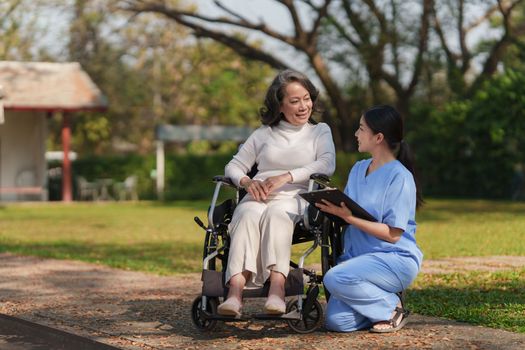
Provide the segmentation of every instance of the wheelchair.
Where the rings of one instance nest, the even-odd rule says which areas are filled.
[[[228,258],[230,239],[227,226],[231,221],[236,206],[245,194],[244,190],[235,186],[229,178],[222,176],[214,176],[213,181],[216,185],[208,212],[208,223],[207,227],[197,216],[193,219],[205,232],[203,253],[202,292],[193,302],[191,310],[192,321],[198,330],[205,331],[212,331],[218,322],[236,322],[252,320],[276,320],[287,322],[291,329],[299,333],[311,333],[323,324],[323,309],[318,299],[321,284],[325,273],[336,264],[336,258],[342,253],[342,238],[343,228],[320,212],[315,206],[307,205],[302,219],[295,227],[291,245],[308,242],[312,245],[301,255],[298,262],[290,261],[291,268],[285,283],[285,293],[288,300],[285,314],[279,315],[258,314],[234,316],[218,315],[217,310],[220,299],[224,300],[228,292],[224,279]],[[321,251],[321,275],[304,267],[305,259],[320,246]],[[313,174],[309,181],[308,191],[328,187],[330,179],[325,174]],[[267,297],[269,287],[268,280],[261,288],[244,290],[243,298]],[[235,197],[217,204],[220,191],[223,186],[235,189]],[[329,296],[326,290],[325,295],[328,301]]]

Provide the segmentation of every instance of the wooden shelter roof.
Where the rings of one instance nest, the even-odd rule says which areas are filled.
[[[62,111],[104,110],[107,106],[107,99],[78,63],[23,62],[7,61],[0,61],[0,98],[3,94],[2,102],[6,110]]]

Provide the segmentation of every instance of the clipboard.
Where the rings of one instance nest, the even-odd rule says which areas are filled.
[[[353,200],[345,194],[338,189],[331,188],[329,189],[325,189],[302,193],[299,194],[300,196],[313,205],[316,203],[321,202],[321,199],[324,199],[334,204],[339,206],[341,202],[344,202],[347,207],[351,210],[353,215],[360,218],[370,221],[377,222],[377,219],[369,213]],[[333,220],[341,221],[343,220],[339,217],[331,214],[323,213]]]

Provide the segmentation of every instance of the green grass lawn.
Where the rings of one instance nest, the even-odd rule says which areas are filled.
[[[41,204],[26,204],[5,206],[0,209],[0,251],[8,251],[23,254],[68,259],[74,259],[105,264],[114,267],[152,272],[160,274],[168,274],[200,271],[201,267],[204,231],[193,222],[193,217],[197,215],[204,219],[207,203],[178,202],[170,205],[164,205],[153,203],[107,203]]]
[[[148,202],[134,203],[12,204],[0,206],[0,251],[65,259],[73,259],[100,263],[119,268],[146,271],[164,275],[201,271],[204,231],[192,222],[195,215],[204,220],[208,201],[163,204]],[[429,200],[417,216],[418,226],[417,240],[427,259],[462,256],[517,255],[525,256],[525,203],[463,200]],[[409,292],[409,304],[413,311],[424,314],[446,317],[493,327],[497,327],[525,333],[525,268],[521,271],[513,272],[434,275],[420,275]],[[319,248],[307,262],[319,262]],[[294,257],[305,249],[305,245],[293,247]]]

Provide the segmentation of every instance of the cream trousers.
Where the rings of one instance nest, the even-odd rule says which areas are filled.
[[[235,210],[229,229],[231,241],[225,280],[229,282],[231,277],[244,271],[249,271],[253,274],[246,287],[260,286],[267,280],[272,270],[287,276],[290,268],[291,245],[294,228],[296,223],[301,219],[307,203],[298,196],[296,190],[293,195],[287,196],[280,195],[276,198],[265,202],[257,202],[248,194],[239,204]]]

